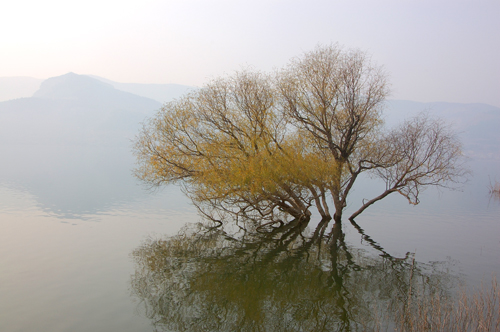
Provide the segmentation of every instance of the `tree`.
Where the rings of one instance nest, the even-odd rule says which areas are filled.
[[[381,117],[385,99],[389,92],[386,76],[381,68],[373,65],[365,53],[355,50],[344,50],[336,45],[318,48],[292,61],[284,68],[273,75],[247,70],[228,77],[215,79],[202,88],[164,106],[157,115],[146,123],[135,142],[135,152],[139,162],[136,176],[154,185],[179,183],[201,212],[210,219],[222,222],[227,218],[252,220],[259,225],[286,221],[288,217],[303,218],[311,215],[310,208],[314,205],[323,219],[332,219],[328,202],[333,201],[335,222],[340,222],[349,194],[360,174],[368,172],[386,182],[386,190],[380,195],[365,203],[351,218],[355,217],[370,205],[394,192],[399,192],[412,203],[418,203],[418,195],[425,186],[448,186],[465,174],[460,143],[454,134],[441,122],[422,115],[392,130],[385,129]]]

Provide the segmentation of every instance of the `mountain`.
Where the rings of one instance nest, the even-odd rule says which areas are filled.
[[[163,104],[179,97],[195,89],[195,87],[177,84],[150,84],[128,83],[123,83],[112,81],[98,76],[90,75],[86,76],[108,84],[118,90],[130,93],[155,100]],[[14,99],[32,97],[37,91],[45,80],[29,77],[0,77],[0,102]]]
[[[41,85],[38,91],[33,94],[33,98],[45,99],[63,101],[71,101],[75,106],[82,107],[91,106],[94,110],[96,106],[101,109],[113,109],[136,110],[142,112],[146,109],[152,108],[157,108],[162,105],[155,100],[116,89],[111,85],[85,75],[81,75],[69,73],[64,75],[47,79]]]
[[[44,144],[123,145],[130,145],[130,139],[134,137],[141,123],[161,107],[160,103],[152,99],[139,96],[116,89],[111,85],[87,76],[70,73],[45,80],[31,98],[23,98],[0,102],[0,144]]]
[[[103,82],[112,85],[114,88],[141,96],[153,99],[163,104],[174,99],[178,98],[183,95],[195,89],[195,87],[183,85],[175,84],[149,84],[127,83],[120,83],[105,79],[101,77],[95,76],[89,76]]]
[[[104,97],[107,95],[115,95],[120,92],[115,90],[112,86],[101,82],[88,76],[75,74],[70,72],[64,75],[50,78],[42,82],[38,90],[34,93],[32,97],[37,98],[49,99],[82,100],[87,99],[91,97],[95,98]]]

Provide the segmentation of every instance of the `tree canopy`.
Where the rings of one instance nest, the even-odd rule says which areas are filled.
[[[381,194],[365,202],[350,218],[355,217],[370,205],[394,192],[401,194],[412,204],[418,204],[420,191],[428,186],[446,186],[459,180],[466,172],[463,166],[462,146],[454,133],[442,122],[423,114],[392,129],[385,128],[382,116],[385,100],[389,93],[387,77],[382,68],[372,64],[366,53],[358,50],[345,50],[336,45],[322,46],[295,59],[282,69],[270,74],[252,70],[238,72],[231,76],[214,79],[202,88],[165,105],[156,116],[147,121],[135,142],[135,153],[138,159],[137,176],[153,185],[178,183],[206,217],[223,222],[226,217],[254,220],[260,224],[310,216],[313,206],[324,219],[332,219],[329,205],[333,204],[335,221],[340,222],[348,196],[360,174],[367,172],[372,176],[383,180],[387,186]]]

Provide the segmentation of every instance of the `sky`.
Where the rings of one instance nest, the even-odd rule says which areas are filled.
[[[3,3],[0,13],[0,77],[25,76],[44,79],[70,72],[100,76],[117,82],[134,83],[175,83],[200,87],[213,78],[249,67],[264,71],[271,71],[287,64],[290,59],[313,49],[318,45],[337,43],[347,49],[356,48],[368,52],[376,64],[383,65],[391,83],[391,98],[428,102],[440,101],[470,103],[480,102],[500,107],[500,0],[431,0],[306,0],[254,0],[250,1],[230,0],[89,0],[85,1],[49,0],[17,0]]]

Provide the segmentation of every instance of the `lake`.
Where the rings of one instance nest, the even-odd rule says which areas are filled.
[[[132,177],[133,158],[128,147],[114,147],[82,145],[2,145],[0,150],[0,331],[177,331],[254,329],[297,330],[316,329],[319,322],[333,328],[368,321],[374,306],[386,306],[409,287],[414,256],[416,262],[415,275],[426,281],[414,286],[450,295],[462,283],[477,288],[483,280],[488,285],[493,273],[500,271],[500,201],[487,192],[490,181],[500,180],[500,161],[492,159],[470,160],[473,175],[460,191],[430,189],[423,193],[419,206],[410,206],[401,196],[393,195],[370,208],[356,219],[356,226],[345,220],[340,230],[320,223],[317,218],[274,233],[247,234],[241,230],[225,231],[215,229],[204,235],[206,231],[189,225],[200,220],[196,210],[175,185],[152,191]],[[376,185],[364,180],[354,189],[348,209],[354,209],[361,200],[376,192]]]

